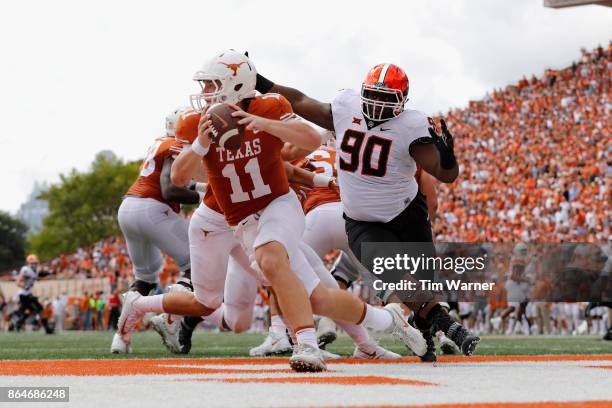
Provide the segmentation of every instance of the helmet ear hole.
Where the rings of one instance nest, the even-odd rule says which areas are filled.
[[[238,84],[234,87],[234,91],[236,91],[236,92],[240,90],[243,86],[243,84],[241,83],[239,84]]]

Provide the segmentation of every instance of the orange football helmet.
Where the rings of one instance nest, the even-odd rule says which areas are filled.
[[[189,110],[181,113],[176,122],[174,127],[175,139],[185,144],[192,144],[198,135],[198,126],[200,118],[200,113],[193,110]]]
[[[31,254],[27,256],[26,261],[29,264],[38,264],[39,262],[39,260],[37,256],[33,254]]]
[[[397,116],[403,111],[405,103],[408,99],[409,81],[407,76],[401,68],[393,64],[385,63],[374,66],[369,70],[363,83],[361,91],[362,108],[364,116],[369,119],[375,121],[385,121]]]

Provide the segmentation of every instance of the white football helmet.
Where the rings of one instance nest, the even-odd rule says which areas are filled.
[[[185,106],[181,106],[170,113],[166,116],[165,120],[165,124],[166,136],[171,137],[175,137],[175,126],[181,114],[191,109],[190,107]]]
[[[198,82],[202,90],[200,94],[194,94],[190,96],[192,108],[201,112],[206,104],[223,103],[228,103],[235,104],[244,99],[255,96],[256,77],[257,73],[254,65],[247,56],[234,50],[226,50],[218,54],[195,73],[193,79]]]

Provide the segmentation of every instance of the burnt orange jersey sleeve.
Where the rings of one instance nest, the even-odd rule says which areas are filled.
[[[180,204],[168,201],[164,199],[161,193],[161,187],[160,178],[164,162],[168,157],[172,157],[179,154],[182,148],[182,144],[173,138],[169,137],[163,137],[156,140],[152,146],[148,149],[147,154],[141,165],[139,176],[126,193],[126,195],[135,196],[145,198],[152,198],[168,205],[176,212],[178,213],[180,209]]]
[[[182,113],[179,117],[175,125],[175,135],[176,139],[183,143],[191,144],[196,138],[198,134],[198,126],[201,114],[192,110]]]
[[[209,184],[220,208],[225,215],[229,225],[234,225],[250,215],[262,210],[274,199],[288,193],[289,185],[280,153],[284,143],[278,138],[265,132],[259,132],[245,131],[245,138],[241,147],[237,150],[224,149],[213,142],[204,160],[208,171]],[[285,98],[276,94],[266,94],[250,99],[247,111],[251,114],[275,120],[288,119],[293,113],[291,107]]]
[[[336,151],[332,148],[322,147],[312,153],[307,157],[307,161],[302,164],[302,168],[329,176],[337,177],[336,164]],[[303,209],[306,214],[313,209],[321,205],[333,202],[341,202],[338,190],[328,187],[318,187],[309,190],[303,203]]]

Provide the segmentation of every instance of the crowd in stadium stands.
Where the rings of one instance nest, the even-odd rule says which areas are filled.
[[[453,110],[444,116],[455,136],[457,154],[461,164],[461,178],[454,185],[440,185],[438,217],[433,223],[436,240],[442,242],[609,242],[612,238],[612,185],[612,114],[612,105],[610,81],[612,70],[612,41],[606,49],[599,47],[592,51],[582,50],[581,58],[569,67],[558,70],[548,69],[542,77],[523,78],[517,84],[495,91],[464,109]],[[69,328],[90,329],[115,328],[120,306],[118,294],[126,291],[132,278],[131,266],[124,240],[118,237],[112,237],[87,248],[79,248],[74,254],[58,256],[40,266],[50,270],[54,279],[109,278],[111,293],[98,292],[47,299],[48,311]],[[536,331],[544,333],[578,333],[604,330],[596,323],[606,321],[608,311],[603,309],[585,320],[581,310],[587,304],[547,302],[525,311]],[[505,299],[496,299],[493,293],[487,299],[458,305],[457,315],[465,317],[468,326],[480,332],[519,330],[527,320],[514,325],[504,321],[497,327],[491,323],[505,307]],[[177,280],[179,269],[167,256],[160,278],[161,288]],[[7,299],[0,315],[2,323],[11,307],[11,300]],[[337,255],[336,251],[325,257],[328,267]],[[257,307],[264,307],[265,297]]]
[[[456,139],[456,150],[462,167],[459,181],[452,185],[440,186],[439,217],[434,226],[437,240],[467,242],[488,241],[605,242],[612,238],[611,226],[612,140],[612,105],[610,82],[612,67],[612,42],[606,49],[599,47],[591,52],[583,49],[580,60],[566,68],[558,70],[548,69],[542,77],[524,78],[517,83],[487,95],[482,101],[471,102],[467,108],[449,112],[445,117]]]

